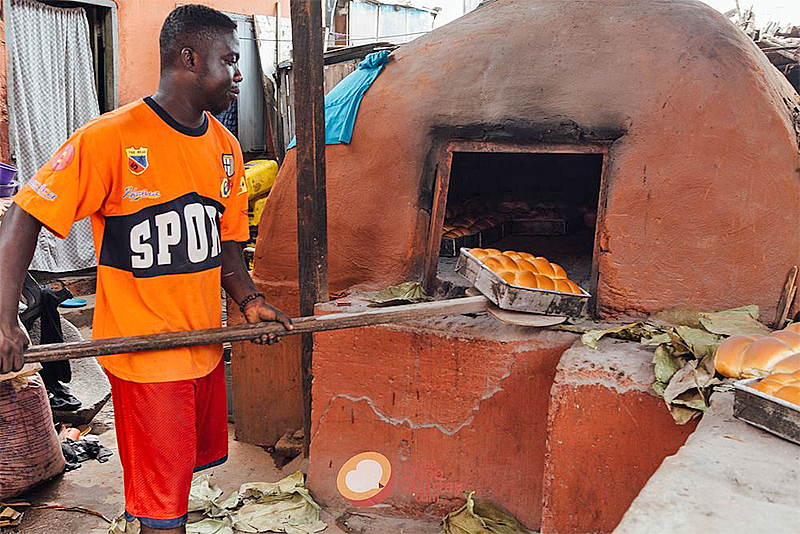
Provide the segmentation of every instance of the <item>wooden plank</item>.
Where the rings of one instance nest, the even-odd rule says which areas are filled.
[[[598,141],[579,143],[545,143],[525,144],[478,141],[452,141],[447,148],[452,152],[477,152],[528,153],[573,154],[605,154],[610,142]]]
[[[776,311],[776,315],[772,326],[776,329],[782,329],[787,318],[795,297],[797,290],[797,286],[798,266],[793,266],[790,270],[787,276]]]
[[[294,330],[286,331],[282,325],[275,323],[245,324],[229,327],[179,332],[175,332],[78,342],[32,346],[25,353],[25,363],[48,362],[89,357],[215,344],[256,339],[264,334],[303,335],[326,331],[408,321],[429,317],[477,313],[488,310],[489,300],[482,296],[477,296],[382,308],[372,308],[365,311],[293,318]]]
[[[351,73],[356,70],[359,60],[354,60],[326,66],[324,72],[324,88],[327,95],[336,85]]]
[[[315,303],[328,301],[327,260],[327,213],[325,171],[325,152],[323,38],[321,3],[317,0],[291,0],[294,88],[297,147],[297,213],[300,308],[301,315],[313,315]],[[309,332],[302,337],[302,375],[305,414],[304,427],[305,456],[307,457],[310,444],[311,416],[311,397],[313,338]]]
[[[423,270],[425,277],[425,290],[432,294],[435,288],[436,283],[437,269],[442,238],[442,230],[445,216],[449,187],[450,174],[453,155],[451,150],[444,148],[438,152],[435,170],[435,179],[432,203]]]

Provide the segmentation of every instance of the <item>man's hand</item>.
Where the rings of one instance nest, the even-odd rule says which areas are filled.
[[[11,323],[0,328],[0,374],[18,371],[23,368],[24,362],[23,353],[30,343],[27,335],[17,323]]]
[[[283,312],[267,303],[264,298],[260,296],[245,305],[244,314],[246,321],[250,324],[254,324],[262,322],[278,322],[282,323],[286,330],[293,330],[293,326],[290,318]],[[257,344],[273,344],[280,340],[279,336],[272,334],[265,334],[260,337],[252,341]]]

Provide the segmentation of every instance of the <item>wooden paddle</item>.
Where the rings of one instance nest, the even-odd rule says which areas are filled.
[[[477,313],[486,311],[491,303],[485,296],[470,297],[382,308],[377,308],[356,312],[296,318],[292,320],[295,329],[288,331],[278,323],[247,324],[239,326],[104,339],[91,341],[31,346],[25,353],[25,363],[47,362],[117,354],[214,344],[255,339],[266,334],[293,335],[408,321],[428,317]]]

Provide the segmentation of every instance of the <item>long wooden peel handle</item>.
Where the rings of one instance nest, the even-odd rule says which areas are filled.
[[[292,335],[407,321],[426,317],[485,312],[490,303],[486,297],[478,296],[383,308],[376,308],[358,312],[333,314],[293,319],[294,330],[286,331],[282,325],[275,323],[248,324],[230,327],[114,338],[91,341],[31,346],[25,353],[25,362],[49,362],[89,357],[215,344],[256,339],[265,334]]]

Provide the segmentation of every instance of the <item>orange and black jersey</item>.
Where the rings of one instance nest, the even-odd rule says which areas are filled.
[[[100,116],[77,131],[15,197],[15,203],[42,223],[58,237],[65,237],[74,221],[90,216],[98,263],[97,294],[93,329],[94,339],[218,327],[221,323],[220,285],[222,241],[245,241],[249,238],[247,222],[247,195],[242,153],[236,138],[208,113],[202,126],[193,130],[177,123],[149,97]],[[220,345],[101,357],[101,364],[113,375],[133,382],[159,382],[198,378],[212,372],[221,357]]]

